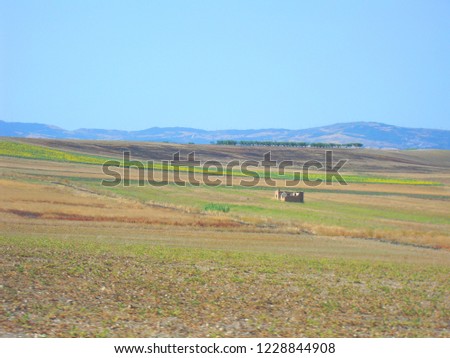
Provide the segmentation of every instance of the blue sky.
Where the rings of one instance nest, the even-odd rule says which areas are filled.
[[[284,128],[299,129],[341,122],[376,121],[402,126],[450,129],[450,0],[396,1],[319,1],[254,0],[224,1],[165,0],[159,1],[45,1],[0,0],[0,119],[7,121],[40,122],[72,129],[79,127],[134,130],[157,126],[179,126],[212,129]]]

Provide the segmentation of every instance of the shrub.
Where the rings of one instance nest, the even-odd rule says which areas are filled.
[[[228,205],[222,204],[212,203],[208,203],[210,204],[205,205],[204,210],[207,211],[220,211],[226,213],[230,211],[230,207]]]

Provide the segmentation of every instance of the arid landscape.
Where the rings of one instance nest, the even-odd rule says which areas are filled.
[[[305,204],[276,201],[273,194],[307,160],[323,161],[325,150],[317,148],[270,148],[135,142],[0,138],[0,233],[1,303],[0,336],[9,337],[426,337],[450,337],[450,150],[397,150],[333,149],[334,160],[348,159],[341,173],[348,183],[313,186],[301,183],[294,189],[305,191]],[[270,151],[274,160],[293,160],[294,166],[283,175],[274,175],[275,187],[262,182],[248,188],[238,184],[246,175],[236,170],[230,186],[182,185],[173,181],[164,186],[138,185],[139,171],[132,166],[130,186],[101,186],[102,180],[111,180],[102,172],[102,164],[109,159],[122,160],[124,151],[129,151],[135,160],[158,162],[171,159],[177,151],[184,158],[193,151],[199,161],[262,160],[264,153]],[[164,169],[155,165],[155,178],[159,179]],[[185,180],[190,173],[181,170],[179,177]],[[312,172],[312,178],[321,178],[323,172]]]

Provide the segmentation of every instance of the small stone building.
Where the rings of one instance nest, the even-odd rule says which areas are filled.
[[[304,192],[294,192],[277,190],[276,192],[275,190],[275,198],[278,200],[288,202],[295,202],[304,203]]]

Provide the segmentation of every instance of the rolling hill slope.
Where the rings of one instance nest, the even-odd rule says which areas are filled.
[[[298,130],[280,129],[219,130],[208,131],[199,129],[179,127],[162,128],[154,127],[138,131],[131,131],[96,129],[80,129],[69,131],[58,127],[41,124],[10,122],[0,121],[0,136],[36,138],[71,139],[144,141],[207,144],[218,140],[231,139],[235,140],[280,141],[290,141],[348,143],[355,142],[361,143],[370,148],[415,149],[450,149],[450,130],[443,130],[399,127],[375,122],[362,122],[344,123],[314,128]]]

